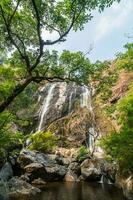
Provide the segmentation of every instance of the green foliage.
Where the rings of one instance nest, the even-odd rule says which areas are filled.
[[[10,94],[13,89],[14,89],[15,85],[15,74],[14,70],[7,65],[0,65],[0,95],[1,93],[0,98],[0,103],[3,99],[4,101]]]
[[[36,100],[37,96],[37,91],[38,85],[34,83],[33,83],[29,85],[28,85],[24,91],[15,99],[11,106],[12,112],[16,113],[17,112],[20,110],[20,111],[26,109],[29,116],[32,112],[33,112],[37,103],[37,98]],[[20,119],[21,121],[21,118]]]
[[[118,103],[117,108],[120,113],[119,118],[119,123],[123,125],[121,126],[123,126],[127,125],[128,127],[133,128],[133,83],[131,84],[130,84],[128,93],[127,93],[123,99],[120,99],[122,100]],[[125,123],[126,121],[126,125]]]
[[[23,140],[24,142],[24,137],[22,133],[18,131],[14,131],[13,129],[13,125],[15,118],[15,116],[8,111],[7,111],[0,114],[0,155],[3,156],[7,157],[12,154],[12,151],[16,149],[20,149],[22,148]]]
[[[119,53],[117,56],[117,60],[116,64],[119,69],[125,69],[129,71],[133,70],[133,43],[128,43],[124,46],[126,50],[126,52],[124,53]]]
[[[116,109],[116,105],[114,104],[112,105],[107,106],[106,105],[105,110],[108,116],[112,116],[110,115],[114,113]]]
[[[78,152],[77,159],[80,163],[81,162],[87,158],[89,153],[88,149],[84,146],[81,146]]]
[[[128,92],[124,98],[120,100],[117,106],[117,110],[119,113],[118,120],[121,126],[121,128],[119,132],[110,134],[108,137],[103,139],[101,143],[103,148],[106,150],[107,155],[111,156],[112,158],[112,160],[116,160],[118,163],[123,173],[126,173],[133,172],[133,128],[133,85],[132,83]]]
[[[97,94],[101,94],[100,95],[101,100],[105,101],[109,99],[110,96],[111,98],[112,92],[111,87],[115,84],[118,79],[118,70],[115,70],[115,73],[112,71],[111,70],[108,62],[104,62],[102,66],[102,63],[100,63],[100,68],[96,68],[96,72],[94,72],[94,74],[96,73],[97,75],[94,80],[97,78],[97,79],[99,82],[98,86],[97,87]]]
[[[30,137],[32,143],[29,147],[30,150],[37,150],[43,152],[51,152],[55,148],[57,144],[58,138],[50,132],[49,131],[45,132],[44,132],[40,131],[42,132],[37,132]]]
[[[16,80],[11,76],[12,81],[6,76],[0,87],[0,92],[2,92],[3,99],[0,102],[4,100],[3,104],[0,104],[0,111],[2,112],[25,88],[25,87],[33,82],[39,83],[44,80],[46,81],[61,80],[71,80],[81,83],[87,83],[87,74],[91,72],[89,62],[81,53],[71,54],[67,51],[63,52],[63,55],[59,58],[56,51],[54,51],[50,54],[48,50],[46,50],[48,46],[65,41],[67,36],[71,29],[75,31],[83,29],[85,23],[92,19],[92,13],[97,9],[101,12],[107,7],[111,6],[114,1],[118,2],[121,0],[88,0],[84,1],[78,0],[65,0],[53,1],[49,0],[45,1],[39,0],[24,1],[18,0],[0,0],[0,54],[2,59],[8,57],[3,61],[8,63],[9,72],[17,73]],[[56,35],[56,39],[52,40],[51,34]],[[68,59],[70,55],[70,62]]]

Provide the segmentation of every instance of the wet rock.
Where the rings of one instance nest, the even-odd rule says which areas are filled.
[[[57,155],[51,154],[45,154],[37,152],[30,151],[28,150],[24,150],[23,153],[22,151],[18,160],[22,169],[27,173],[29,178],[33,181],[34,179],[41,178],[45,181],[53,181],[62,180],[67,172],[67,166],[62,165],[63,163],[60,164],[58,160],[57,162]],[[25,164],[30,163],[27,165]]]
[[[42,189],[45,188],[46,184],[46,182],[45,182],[40,178],[33,180],[31,184],[35,187],[40,188],[38,189]]]
[[[7,182],[1,181],[0,182],[0,200],[8,200],[8,187]]]
[[[105,176],[107,180],[107,182],[114,183],[115,183],[116,178],[117,168],[116,164],[112,164],[105,161],[104,162],[103,169],[103,173]]]
[[[56,164],[57,165],[46,167],[45,166],[46,172],[44,179],[44,180],[49,181],[53,181],[62,180],[67,172],[67,168],[65,166],[61,166]]]
[[[101,166],[101,162],[100,164],[99,160],[91,159],[86,159],[86,161],[85,159],[81,165],[81,174],[84,179],[84,180],[89,181],[99,181],[101,176],[102,176]]]
[[[69,182],[77,182],[78,181],[78,177],[73,171],[69,170],[65,176],[64,181]]]
[[[9,199],[12,200],[34,200],[39,193],[41,192],[38,188],[34,187],[28,183],[22,180],[17,177],[13,177],[8,183],[9,189]]]
[[[33,151],[29,151],[25,149],[23,149],[20,153],[19,157],[18,157],[17,161],[22,169],[27,165],[35,161],[35,159],[36,153]]]
[[[69,165],[68,169],[74,172],[75,174],[80,175],[81,174],[81,170],[80,166],[78,162],[73,162]]]
[[[66,148],[58,147],[58,148],[55,152],[55,153],[57,156],[66,158],[70,160],[71,163],[72,159],[76,158],[77,153],[79,149],[77,148]]]
[[[7,161],[1,169],[0,172],[0,180],[6,181],[10,179],[13,175],[13,172],[11,164],[8,162]]]
[[[27,174],[23,174],[25,175],[21,175],[20,179],[27,182],[30,182],[30,180]]]

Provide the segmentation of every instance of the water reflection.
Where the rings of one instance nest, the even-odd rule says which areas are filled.
[[[43,200],[123,200],[125,199],[122,194],[122,191],[118,189],[111,185],[106,185],[90,183],[72,183],[68,182],[66,183],[51,183],[47,184],[47,185],[44,192],[42,194],[40,199]]]

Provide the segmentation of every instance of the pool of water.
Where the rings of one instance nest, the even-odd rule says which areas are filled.
[[[125,200],[125,198],[123,196],[122,191],[112,185],[103,184],[93,183],[86,183],[88,182],[80,183],[70,183],[72,182],[60,183],[56,182],[54,183],[48,183],[46,186],[45,190],[43,191],[39,200]]]

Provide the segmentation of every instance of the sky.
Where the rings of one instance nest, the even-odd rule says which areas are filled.
[[[52,49],[58,50],[60,52],[64,49],[70,50],[70,51],[74,52],[79,51],[83,51],[85,54],[92,46],[92,50],[87,56],[93,63],[97,60],[109,60],[113,59],[118,52],[123,52],[124,50],[123,46],[128,42],[133,42],[133,38],[129,38],[128,35],[133,37],[133,0],[120,0],[122,1],[118,4],[119,3],[115,3],[109,8],[105,8],[104,12],[100,13],[97,11],[94,12],[94,16],[93,19],[86,24],[83,31],[79,31],[75,32],[71,31],[68,35],[67,37],[67,41],[57,45],[52,46]],[[54,34],[53,38],[57,36],[55,35]]]

